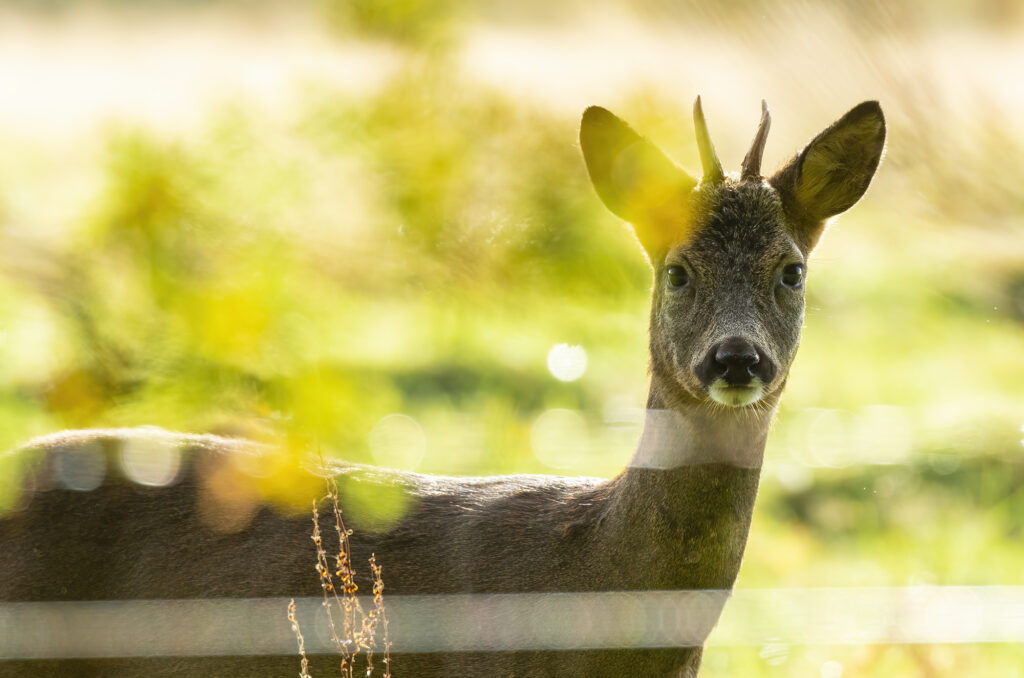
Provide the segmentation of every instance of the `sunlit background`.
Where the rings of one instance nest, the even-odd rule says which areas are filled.
[[[0,448],[61,428],[142,425],[255,437],[350,460],[426,472],[469,474],[520,472],[614,475],[633,453],[646,395],[647,266],[625,227],[604,209],[587,182],[576,140],[579,115],[591,103],[611,108],[692,170],[699,167],[688,106],[700,92],[718,151],[728,169],[738,169],[766,97],[774,115],[764,166],[778,166],[832,120],[863,99],[880,99],[889,124],[888,152],[866,199],[832,228],[811,262],[805,336],[769,446],[762,490],[738,587],[1024,584],[1024,85],[1024,6],[1014,0],[709,2],[500,0],[138,1],[7,0],[0,10]],[[706,654],[706,676],[1024,676],[1024,649],[1014,644],[788,645],[714,646]],[[0,510],[18,501],[16,457],[0,468]],[[167,478],[166,464],[144,450],[130,459],[146,477]]]

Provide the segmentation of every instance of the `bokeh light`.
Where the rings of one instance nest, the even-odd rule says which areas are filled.
[[[394,413],[385,416],[374,426],[369,435],[370,450],[374,460],[378,465],[388,468],[407,470],[415,470],[422,460],[426,451],[427,445],[426,437],[422,427],[416,419],[404,414]]]
[[[121,446],[121,464],[126,475],[132,480],[142,485],[155,486],[167,486],[176,480],[181,463],[181,453],[176,444],[162,437],[148,437],[139,436],[126,439]]]
[[[585,349],[581,346],[561,343],[553,346],[548,353],[547,358],[548,371],[559,381],[570,382],[578,380],[585,374],[587,367],[587,355]]]
[[[820,674],[821,678],[841,678],[843,674],[843,668],[842,664],[834,660],[828,660],[821,665]]]
[[[72,449],[58,450],[54,457],[54,462],[56,478],[60,486],[66,489],[85,492],[92,491],[101,485],[106,477],[107,469],[106,452],[98,442],[94,442]]]
[[[531,427],[530,438],[532,450],[537,459],[547,466],[559,469],[576,468],[585,460],[588,448],[589,434],[586,422],[577,411],[559,408],[554,408],[545,411],[538,416]]]

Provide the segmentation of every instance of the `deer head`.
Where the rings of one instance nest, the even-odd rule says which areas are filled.
[[[702,404],[769,411],[775,407],[797,349],[804,312],[804,288],[809,256],[830,219],[851,207],[865,193],[883,154],[886,124],[878,102],[862,102],[821,133],[772,177],[764,178],[759,169],[771,118],[764,102],[759,127],[738,175],[724,173],[713,147],[698,96],[693,109],[703,177],[694,178],[612,113],[598,106],[585,110],[579,140],[592,183],[607,208],[630,224],[655,273],[650,326],[652,385],[650,406],[677,409]]]

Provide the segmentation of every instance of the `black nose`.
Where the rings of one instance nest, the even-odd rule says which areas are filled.
[[[698,377],[705,386],[709,386],[719,379],[723,379],[729,386],[744,386],[749,384],[753,378],[758,377],[766,386],[775,375],[775,368],[771,361],[762,357],[762,353],[750,342],[740,337],[731,337],[712,348],[696,370]]]

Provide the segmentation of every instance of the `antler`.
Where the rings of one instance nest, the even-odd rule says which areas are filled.
[[[697,142],[700,154],[703,172],[702,182],[718,183],[724,179],[724,174],[721,163],[718,158],[711,140],[702,109],[700,95],[695,100],[693,111]]]
[[[762,157],[771,121],[771,117],[765,100],[762,100],[762,113],[760,123],[752,144],[743,161],[741,169],[741,180],[759,180]]]

